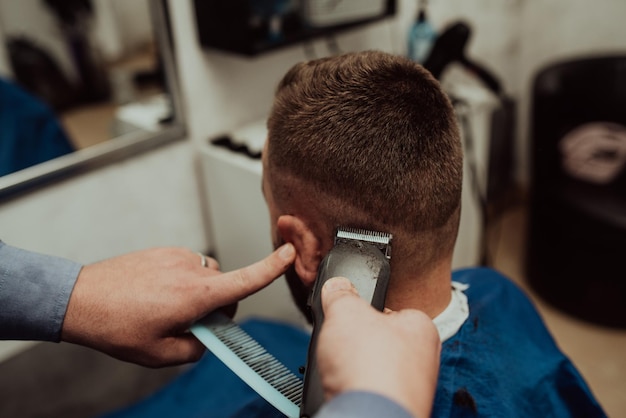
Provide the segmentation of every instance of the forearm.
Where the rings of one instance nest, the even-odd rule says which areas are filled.
[[[72,289],[82,266],[72,261],[56,257],[34,253],[13,247],[0,242],[0,339],[52,341],[56,342],[60,340],[60,333]]]

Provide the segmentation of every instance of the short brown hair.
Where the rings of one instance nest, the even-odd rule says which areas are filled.
[[[443,251],[452,251],[456,237],[460,209],[462,178],[462,149],[455,115],[450,102],[437,81],[421,66],[405,58],[377,51],[366,51],[299,63],[289,70],[279,84],[268,124],[268,168],[276,201],[285,203],[299,188],[305,190],[316,212],[334,227],[347,226],[422,236],[421,249],[432,253],[425,258],[436,258]]]

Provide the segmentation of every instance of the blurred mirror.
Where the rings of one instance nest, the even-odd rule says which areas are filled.
[[[169,140],[182,137],[183,131],[179,109],[166,0],[0,0],[0,195],[35,184],[81,167],[89,166],[126,157]]]

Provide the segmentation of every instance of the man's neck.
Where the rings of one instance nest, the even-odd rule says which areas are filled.
[[[400,277],[393,277],[388,290],[386,301],[386,307],[395,311],[408,308],[421,310],[433,319],[438,315],[449,305],[451,298],[451,270],[450,265],[446,263],[442,263],[441,265],[423,277],[418,277],[407,275]]]

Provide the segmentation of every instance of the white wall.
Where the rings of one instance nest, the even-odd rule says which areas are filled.
[[[88,263],[145,247],[164,245],[186,246],[198,251],[207,249],[208,245],[203,233],[191,152],[188,141],[175,143],[156,150],[65,181],[4,203],[0,207],[0,223],[1,239],[10,244],[36,251],[69,258],[84,263]]]
[[[109,63],[123,58],[127,55],[143,48],[153,42],[154,35],[150,18],[148,0],[94,0],[93,4],[95,12],[94,31],[94,37],[99,45],[104,59]]]
[[[40,46],[52,56],[69,77],[74,77],[76,74],[72,61],[54,16],[44,4],[41,0],[0,0],[0,27],[4,32],[4,36],[26,36],[37,45]]]

